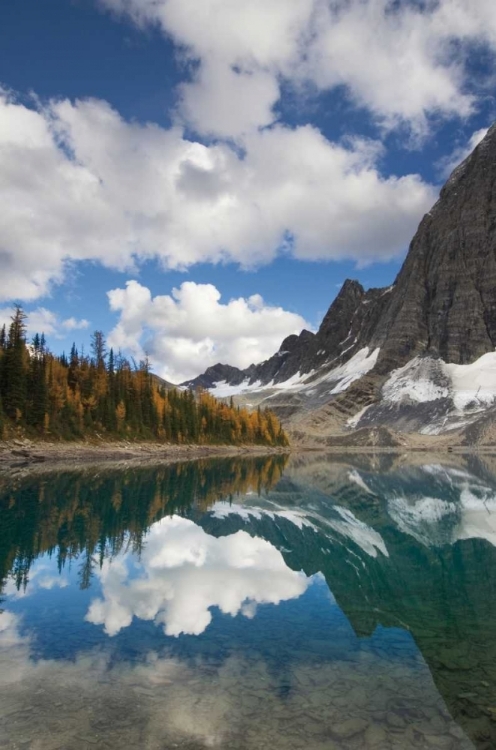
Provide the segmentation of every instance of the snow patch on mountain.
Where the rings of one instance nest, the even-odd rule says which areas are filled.
[[[409,419],[417,419],[416,429],[422,434],[435,435],[466,427],[478,419],[487,408],[496,405],[496,351],[482,356],[472,364],[464,365],[449,364],[438,358],[428,357],[416,357],[402,367],[392,371],[382,388],[382,414],[389,414],[394,420]],[[365,420],[370,419],[371,413],[367,416],[364,412],[356,416],[349,423],[350,427],[363,426]],[[432,411],[424,406],[432,403]]]
[[[275,384],[273,381],[266,386],[267,389],[288,390],[302,390],[307,386],[305,385],[307,380],[314,375],[314,370],[303,374],[299,372],[286,380]]]
[[[383,387],[382,392],[384,400],[394,403],[406,401],[421,403],[433,401],[450,395],[449,382],[446,377],[443,368],[444,363],[440,360],[416,357],[401,368],[393,371]]]
[[[372,370],[376,363],[380,352],[379,347],[370,352],[369,347],[364,347],[355,354],[349,361],[333,370],[327,374],[326,379],[338,382],[330,392],[332,396],[345,391],[354,382]]]
[[[256,392],[271,395],[284,391],[298,392],[310,396],[314,394],[319,386],[324,387],[330,383],[331,389],[325,392],[331,395],[336,395],[346,390],[354,382],[370,371],[376,363],[381,349],[377,348],[371,351],[369,347],[365,347],[359,351],[347,362],[319,375],[318,371],[312,370],[306,373],[298,372],[285,380],[277,383],[273,381],[264,384],[259,380],[251,383],[248,378],[236,385],[231,385],[225,380],[215,383],[210,390],[216,397],[227,398]]]
[[[346,424],[349,428],[354,429],[357,427],[362,418],[370,408],[370,405],[367,405],[356,414],[352,417],[348,419]]]
[[[424,403],[447,397],[452,398],[455,408],[463,412],[469,405],[485,407],[496,401],[496,351],[482,356],[472,364],[464,365],[448,364],[440,359],[416,357],[401,368],[393,371],[382,390],[384,400],[394,403],[406,401]]]
[[[456,408],[462,410],[472,403],[482,406],[492,405],[496,398],[496,352],[491,352],[482,356],[472,364],[466,365],[444,364],[445,373],[451,378],[453,398]]]
[[[226,381],[220,381],[215,384],[215,386],[210,389],[213,394],[217,398],[229,398],[229,397],[242,394],[260,390],[262,383],[259,381],[252,383],[247,379],[237,385],[231,385]]]

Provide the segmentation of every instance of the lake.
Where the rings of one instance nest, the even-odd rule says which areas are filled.
[[[496,471],[491,459],[449,457],[439,463],[426,457],[308,455],[213,459],[160,467],[94,468],[0,476],[0,748],[35,750],[94,748],[277,750],[495,749],[496,743]]]

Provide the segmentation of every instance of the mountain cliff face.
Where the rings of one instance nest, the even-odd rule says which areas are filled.
[[[467,364],[495,348],[496,342],[496,124],[474,152],[455,170],[442,190],[438,202],[422,221],[395,284],[395,290],[374,334],[374,344],[382,347],[378,365],[381,371],[388,372],[392,365],[402,364],[416,354],[430,353],[450,363]]]
[[[219,364],[186,385],[209,387],[217,396],[232,395],[258,403],[265,401],[305,431],[317,430],[319,434],[387,424],[402,432],[427,431],[434,433],[464,428],[487,415],[496,400],[496,178],[496,123],[470,156],[452,173],[433,209],[423,218],[396,281],[390,288],[365,290],[358,282],[347,280],[332,304],[316,334],[306,331],[284,340],[278,352],[268,360],[243,370]]]

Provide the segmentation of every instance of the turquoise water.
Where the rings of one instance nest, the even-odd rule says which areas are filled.
[[[60,748],[270,748],[330,750],[340,748],[496,748],[496,480],[488,466],[472,459],[459,465],[408,465],[395,458],[340,457],[276,458],[223,459],[156,468],[100,469],[0,478],[0,747],[40,750]]]

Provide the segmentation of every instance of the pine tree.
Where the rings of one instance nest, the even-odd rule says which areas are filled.
[[[19,420],[25,411],[27,388],[27,369],[26,365],[27,357],[25,335],[26,337],[26,328],[25,323],[26,315],[20,306],[16,306],[9,332],[5,353],[3,367],[3,384],[2,393],[5,413],[13,420]]]
[[[48,394],[47,383],[45,337],[37,334],[33,337],[32,346],[32,353],[30,359],[28,375],[28,391],[26,415],[26,422],[32,426],[42,430],[44,426],[45,419],[45,415],[48,409]]]
[[[105,401],[104,425],[107,430],[112,432],[117,430],[118,422],[116,410],[118,404],[117,400],[115,366],[115,359],[113,349],[111,348],[109,353],[107,367],[107,393]]]
[[[71,349],[69,364],[67,380],[69,386],[74,393],[78,384],[79,366],[80,365],[78,351],[74,342]]]

